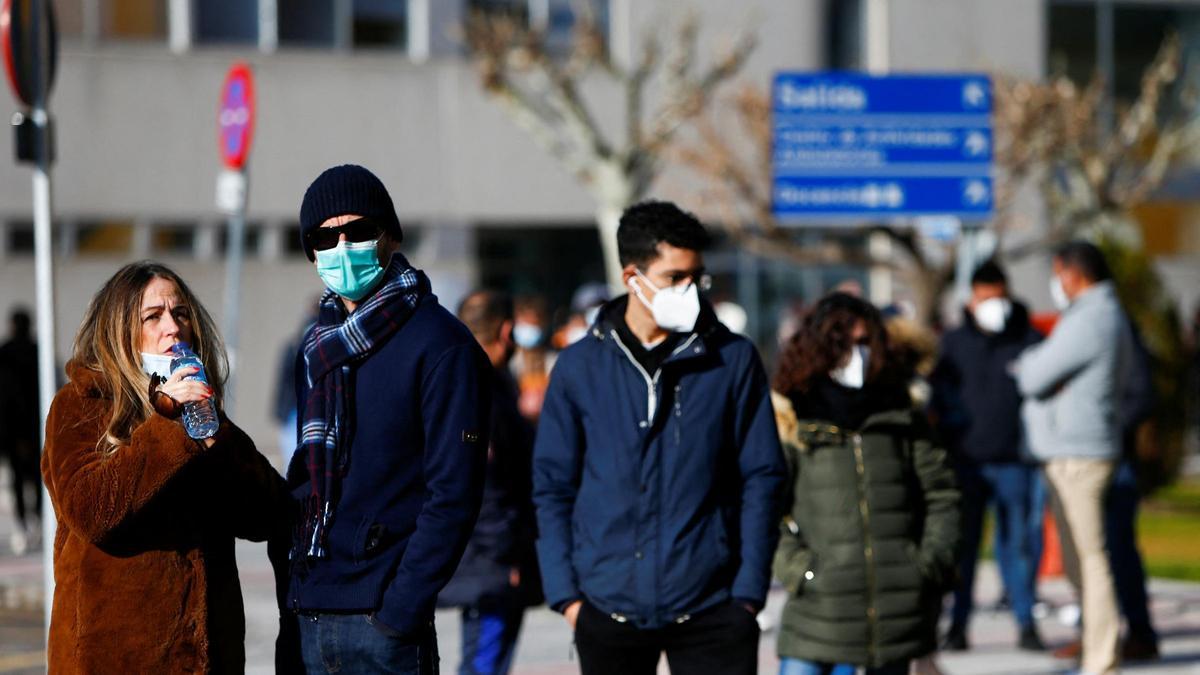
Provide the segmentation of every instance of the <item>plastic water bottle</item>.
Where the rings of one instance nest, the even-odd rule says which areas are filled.
[[[205,439],[215,435],[220,423],[214,401],[210,398],[205,400],[190,402],[184,404],[182,417],[185,429],[189,436],[194,439]],[[173,375],[179,368],[190,367],[200,369],[195,373],[183,379],[199,381],[208,384],[202,362],[186,342],[178,342],[171,347],[174,356],[170,368]]]

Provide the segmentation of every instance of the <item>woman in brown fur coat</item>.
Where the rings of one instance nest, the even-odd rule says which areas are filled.
[[[95,673],[242,672],[244,668],[244,613],[234,554],[235,536],[260,541],[286,527],[287,498],[284,482],[241,430],[223,418],[216,436],[199,441],[190,438],[177,418],[184,403],[210,398],[219,402],[226,369],[224,351],[209,316],[182,280],[165,266],[143,261],[120,269],[93,298],[77,336],[67,370],[70,382],[56,394],[48,419],[42,472],[59,522],[54,545],[55,588],[49,643],[49,670],[53,673]],[[178,372],[163,381],[148,375],[178,341],[190,342],[204,365],[211,386],[184,377],[196,371]]]

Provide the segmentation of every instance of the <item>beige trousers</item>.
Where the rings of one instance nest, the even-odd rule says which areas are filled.
[[[1064,524],[1077,553],[1081,588],[1083,633],[1081,671],[1097,675],[1115,673],[1117,668],[1120,620],[1111,570],[1105,548],[1105,541],[1103,501],[1116,464],[1112,461],[1077,458],[1065,458],[1048,461],[1045,472],[1061,505],[1065,520]]]

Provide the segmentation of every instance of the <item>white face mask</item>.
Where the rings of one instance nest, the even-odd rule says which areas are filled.
[[[863,345],[856,345],[852,348],[846,364],[830,372],[830,378],[835,382],[849,388],[860,389],[864,386],[866,373],[870,357],[870,348]]]
[[[976,324],[980,329],[986,332],[996,334],[1002,333],[1012,312],[1012,303],[1008,298],[996,297],[979,302],[974,307],[973,314]]]
[[[170,377],[170,367],[174,356],[169,354],[158,354],[141,352],[142,364],[143,371],[148,375],[157,375],[164,380]]]
[[[635,272],[645,283],[656,291],[653,302],[647,301],[636,279],[630,279],[630,285],[633,292],[650,311],[657,325],[664,330],[675,332],[691,332],[694,328],[700,312],[700,305],[697,287],[695,283],[664,288],[658,288],[639,271]]]
[[[1050,293],[1054,306],[1060,311],[1064,311],[1070,306],[1071,301],[1064,288],[1060,277],[1053,275],[1050,282]]]

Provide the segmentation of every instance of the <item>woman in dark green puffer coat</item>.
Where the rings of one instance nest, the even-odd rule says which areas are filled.
[[[777,420],[791,474],[788,514],[781,526],[781,540],[774,561],[774,572],[791,594],[785,607],[777,645],[782,662],[781,675],[829,674],[837,665],[866,667],[868,674],[908,673],[909,662],[934,650],[942,594],[953,574],[958,536],[958,490],[945,451],[933,444],[924,415],[911,409],[904,375],[893,361],[881,315],[871,304],[844,294],[833,294],[820,301],[785,348],[774,381]]]

